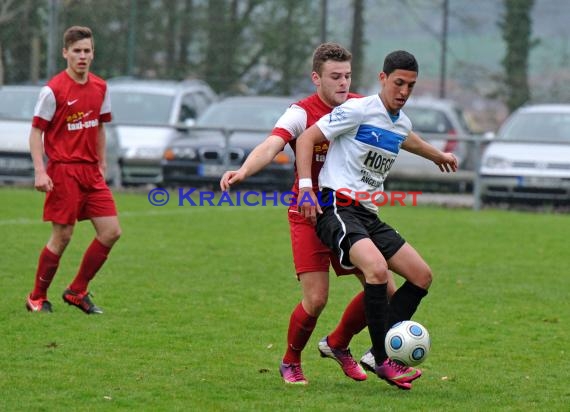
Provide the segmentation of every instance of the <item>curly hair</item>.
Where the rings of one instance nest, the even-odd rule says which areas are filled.
[[[326,61],[331,60],[341,62],[350,62],[352,59],[352,55],[347,49],[336,43],[328,42],[320,45],[316,48],[313,54],[313,68],[312,70],[320,75],[322,74],[322,66]]]

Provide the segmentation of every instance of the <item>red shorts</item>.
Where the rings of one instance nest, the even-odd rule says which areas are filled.
[[[97,164],[79,163],[66,163],[48,162],[47,173],[53,183],[53,190],[47,193],[44,206],[43,220],[61,224],[74,224],[79,220],[83,220],[97,217],[118,216],[113,196],[104,179]]]
[[[288,211],[288,215],[294,264],[297,274],[309,272],[328,272],[331,264],[337,276],[359,273],[361,272],[356,268],[347,270],[341,267],[338,257],[326,246],[321,242],[316,233],[315,227],[306,219],[298,213],[297,206],[291,206]]]

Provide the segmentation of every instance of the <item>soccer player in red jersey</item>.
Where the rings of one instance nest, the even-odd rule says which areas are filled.
[[[112,194],[105,181],[105,152],[106,138],[104,123],[111,121],[111,108],[109,94],[105,81],[89,72],[94,56],[94,44],[92,32],[88,27],[73,26],[66,30],[63,37],[63,56],[67,62],[67,68],[52,78],[42,89],[36,105],[29,138],[31,155],[35,171],[35,189],[46,193],[42,220],[52,222],[52,232],[47,244],[41,252],[35,278],[35,285],[26,302],[27,310],[34,312],[52,312],[52,306],[47,297],[47,291],[58,269],[60,258],[71,239],[76,221],[89,219],[97,234],[85,253],[77,274],[62,296],[63,300],[89,314],[101,314],[102,310],[91,301],[87,286],[104,263],[111,249],[121,234],[115,203]],[[44,161],[44,153],[47,158],[47,169]]]
[[[296,139],[302,132],[335,107],[343,103],[348,99],[361,96],[349,92],[351,80],[351,53],[337,43],[324,43],[316,48],[313,55],[312,81],[317,92],[293,104],[277,122],[269,137],[252,151],[240,169],[226,172],[221,178],[220,187],[225,191],[267,166],[288,143],[295,152]],[[305,385],[307,381],[301,367],[301,353],[309,339],[316,325],[317,319],[327,303],[329,287],[329,266],[332,265],[338,276],[355,273],[341,268],[336,257],[318,238],[313,227],[298,211],[295,195],[288,213],[294,264],[303,294],[302,302],[298,303],[291,314],[287,337],[287,348],[280,367],[280,373],[286,383]],[[367,376],[364,370],[353,358],[348,347],[353,336],[361,331],[367,325],[364,310],[363,291],[354,297],[345,310],[340,322],[334,331],[319,342],[319,350],[323,357],[329,357],[337,361],[346,375],[357,381],[365,380]],[[328,151],[328,142],[315,145],[312,166],[312,177],[309,182],[317,191],[318,187],[318,176]],[[297,175],[291,191],[298,193],[298,179]],[[363,283],[362,274],[356,274]],[[391,291],[395,290],[395,283]]]

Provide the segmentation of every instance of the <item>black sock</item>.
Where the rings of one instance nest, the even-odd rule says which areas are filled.
[[[406,281],[394,294],[390,300],[389,307],[388,325],[391,326],[398,322],[406,320],[410,320],[413,315],[416,311],[423,297],[427,295],[428,291],[408,281]]]
[[[377,365],[380,365],[387,357],[385,350],[384,342],[387,329],[388,309],[387,288],[387,284],[373,284],[365,283],[364,290],[365,313],[372,344],[372,352],[375,357]]]

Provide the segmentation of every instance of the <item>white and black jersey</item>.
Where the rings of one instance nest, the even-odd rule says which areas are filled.
[[[323,117],[316,123],[327,139],[331,142],[327,156],[319,177],[319,188],[329,188],[336,191],[342,189],[344,195],[352,197],[358,192],[369,192],[371,199],[374,192],[383,191],[383,184],[399,152],[401,146],[412,129],[412,124],[408,117],[401,110],[396,120],[391,118],[379,96],[375,94],[364,98],[352,99],[337,107],[329,114]],[[371,211],[377,214],[377,206],[370,200],[364,200],[360,203]]]

